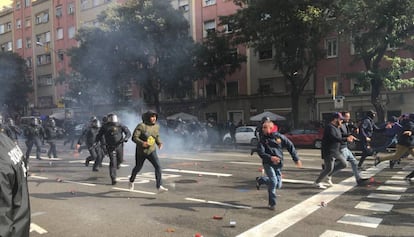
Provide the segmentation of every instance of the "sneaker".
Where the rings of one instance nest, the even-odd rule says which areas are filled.
[[[168,190],[168,189],[162,186],[161,185],[158,189],[159,194],[160,193],[169,191]]]
[[[325,168],[325,164],[321,164],[322,170],[326,169]]]
[[[320,183],[314,183],[314,186],[321,189],[326,189],[327,188],[324,184]]]
[[[117,183],[118,182],[114,179],[112,179],[111,183],[112,185],[116,185]]]
[[[260,177],[256,177],[256,189],[259,190],[260,190],[260,185],[259,181]]]
[[[85,166],[88,167],[90,162],[89,158],[88,160],[87,158],[85,161]]]
[[[369,180],[368,178],[361,178],[357,180],[357,184],[358,186],[362,186],[366,184]]]
[[[129,182],[129,188],[130,190],[134,190],[134,182]]]
[[[271,206],[273,205],[270,205],[269,204],[268,209],[273,211],[277,209],[276,208],[275,205]]]
[[[380,156],[376,156],[374,162],[374,166],[376,166],[381,163],[381,161],[379,157]]]
[[[96,168],[93,168],[92,171],[94,172],[98,172],[100,170]]]
[[[330,176],[327,177],[327,182],[329,186],[333,186],[334,184],[332,181],[332,177]]]

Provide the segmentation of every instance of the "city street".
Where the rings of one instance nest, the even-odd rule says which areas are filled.
[[[125,150],[125,160],[118,172],[118,183],[114,186],[110,185],[108,166],[109,158],[105,158],[103,166],[99,172],[92,172],[92,166],[85,167],[84,160],[88,153],[86,149],[80,154],[75,153],[58,141],[58,158],[49,160],[43,152],[41,161],[32,156],[30,160],[29,188],[31,200],[31,211],[32,215],[31,236],[89,236],[137,236],[142,237],[183,236],[194,236],[198,233],[203,236],[329,236],[412,236],[414,228],[413,220],[414,206],[414,186],[405,182],[403,178],[414,166],[412,158],[406,159],[393,169],[389,169],[388,162],[381,163],[378,167],[372,167],[373,161],[370,157],[365,163],[368,169],[362,173],[363,177],[373,177],[366,187],[357,187],[350,166],[333,177],[334,186],[325,190],[315,188],[312,184],[320,172],[321,166],[320,151],[312,149],[297,149],[304,166],[301,170],[296,168],[289,154],[285,152],[285,166],[283,170],[283,188],[277,191],[278,199],[276,211],[267,210],[267,191],[264,185],[257,191],[255,185],[255,177],[261,175],[261,160],[256,154],[251,156],[248,147],[210,150],[173,152],[159,151],[163,172],[164,186],[168,188],[168,192],[158,193],[155,184],[153,168],[149,162],[145,163],[143,170],[137,177],[134,191],[128,190],[128,177],[135,163],[133,142],[129,141]]]

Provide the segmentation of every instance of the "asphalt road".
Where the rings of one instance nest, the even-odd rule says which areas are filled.
[[[78,236],[99,237],[103,236],[130,237],[196,236],[197,232],[204,237],[213,236],[344,236],[412,236],[414,231],[413,216],[414,210],[413,185],[407,183],[401,178],[414,168],[414,162],[410,159],[403,160],[400,165],[391,170],[385,162],[372,168],[373,159],[367,159],[366,164],[368,169],[361,174],[365,177],[373,177],[367,186],[361,187],[356,186],[351,169],[347,168],[334,177],[335,186],[325,190],[317,189],[311,185],[319,174],[321,161],[318,150],[306,149],[297,149],[305,167],[298,170],[287,153],[283,176],[284,181],[282,189],[277,190],[278,198],[276,211],[267,210],[267,192],[266,187],[256,190],[255,177],[261,175],[261,163],[257,155],[250,156],[248,149],[243,147],[236,150],[223,148],[215,150],[203,149],[199,151],[177,152],[159,151],[163,172],[164,186],[170,190],[164,193],[157,193],[152,165],[147,161],[142,171],[137,177],[134,191],[128,191],[128,177],[134,164],[133,148],[131,141],[126,148],[125,162],[118,171],[118,185],[111,186],[106,158],[100,172],[92,172],[92,167],[85,167],[83,161],[88,154],[86,150],[78,155],[58,142],[58,159],[49,160],[43,152],[43,160],[30,159],[30,169],[29,186],[32,217],[31,236]]]

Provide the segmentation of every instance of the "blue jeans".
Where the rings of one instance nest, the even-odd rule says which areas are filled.
[[[342,154],[348,162],[350,162],[352,169],[354,175],[357,182],[360,178],[361,178],[358,169],[358,164],[356,159],[352,152],[348,149],[350,148],[344,147],[346,148],[342,148],[341,151]]]
[[[270,164],[263,164],[263,167],[265,172],[267,176],[261,177],[258,180],[259,185],[266,184],[268,188],[268,192],[269,206],[275,206],[276,204],[276,188],[280,189],[282,186],[282,181],[281,172],[279,168],[275,168]]]

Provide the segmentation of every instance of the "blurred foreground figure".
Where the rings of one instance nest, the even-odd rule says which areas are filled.
[[[135,156],[136,164],[132,171],[130,179],[129,187],[131,190],[134,189],[134,181],[136,176],[138,172],[140,172],[146,159],[148,159],[154,167],[155,169],[156,187],[159,192],[168,191],[168,189],[162,186],[162,179],[161,166],[157,155],[156,148],[156,144],[160,150],[163,144],[160,139],[159,132],[159,125],[156,123],[158,115],[152,111],[148,111],[142,115],[142,123],[138,124],[133,133],[132,139],[136,144],[136,151]]]
[[[27,182],[27,174],[23,160],[24,156],[20,148],[10,139],[4,134],[0,132],[0,237],[28,237],[30,229],[30,206]]]

